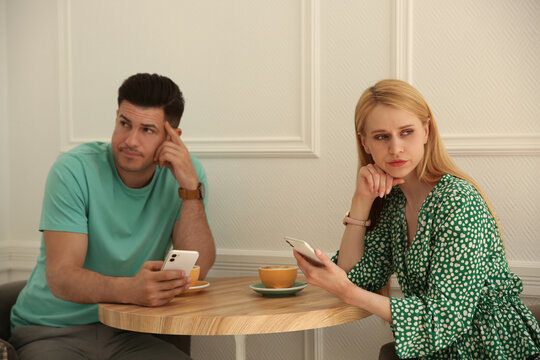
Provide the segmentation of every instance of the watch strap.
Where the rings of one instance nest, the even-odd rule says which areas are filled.
[[[202,199],[203,195],[201,189],[201,183],[199,182],[197,189],[191,190],[180,187],[178,189],[178,195],[180,199],[187,200]]]
[[[370,219],[364,220],[360,220],[352,218],[348,215],[350,215],[350,209],[345,215],[343,222],[344,225],[348,225],[348,224],[360,226],[367,227],[371,224],[371,220]]]

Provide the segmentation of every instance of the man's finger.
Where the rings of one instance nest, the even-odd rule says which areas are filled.
[[[165,130],[169,137],[171,142],[178,144],[182,144],[180,140],[180,136],[178,132],[173,129],[169,122],[165,121]],[[182,130],[178,129],[176,130],[180,131]]]
[[[161,269],[163,262],[164,261],[147,261],[143,264],[143,268],[156,271]]]

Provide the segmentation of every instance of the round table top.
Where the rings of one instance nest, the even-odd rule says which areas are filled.
[[[343,324],[367,317],[369,313],[355,306],[346,304],[339,298],[318,287],[309,285],[294,295],[286,297],[267,297],[253,291],[249,286],[260,281],[258,277],[207,278],[210,286],[200,291],[189,293],[178,296],[166,305],[158,307],[147,307],[135,305],[115,304],[99,304],[99,321],[112,327],[133,331],[162,334],[191,335],[239,335],[284,332],[312,329]]]

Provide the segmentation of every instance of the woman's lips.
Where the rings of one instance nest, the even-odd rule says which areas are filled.
[[[395,167],[399,167],[403,165],[408,161],[404,160],[392,160],[394,161],[390,161],[389,164],[390,165]]]

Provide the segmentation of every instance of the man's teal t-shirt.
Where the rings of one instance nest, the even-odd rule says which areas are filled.
[[[83,144],[60,156],[50,170],[46,184],[41,217],[40,230],[59,231],[88,234],[88,247],[84,268],[109,276],[128,277],[135,276],[146,260],[163,260],[172,243],[171,238],[174,223],[179,218],[181,201],[177,194],[178,184],[168,168],[158,166],[150,183],[141,189],[128,188],[121,180],[115,167],[110,143],[93,142]],[[39,325],[59,327],[88,324],[98,322],[97,304],[81,304],[64,301],[54,296],[48,287],[45,271],[45,249],[42,236],[40,254],[35,268],[26,286],[20,294],[11,314],[12,326]],[[192,156],[192,161],[200,181],[208,190],[204,169],[198,160]]]

